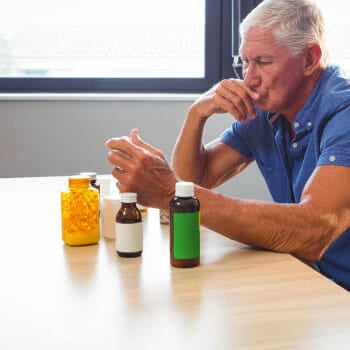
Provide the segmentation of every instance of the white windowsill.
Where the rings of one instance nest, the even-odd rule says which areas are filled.
[[[192,94],[160,93],[0,93],[0,101],[76,101],[193,101],[198,98],[199,94]]]

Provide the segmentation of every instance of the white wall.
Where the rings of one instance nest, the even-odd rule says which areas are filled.
[[[192,102],[191,100],[148,100],[40,100],[9,100],[0,100],[0,177],[48,176],[53,175],[68,175],[75,174],[81,171],[96,171],[101,174],[110,172],[112,167],[107,161],[104,143],[108,138],[117,136],[128,135],[130,130],[135,127],[139,128],[141,136],[145,141],[162,150],[169,160],[175,142],[188,108]],[[220,188],[220,192],[249,198],[270,199],[269,195],[264,182],[259,174],[255,165],[251,165],[244,173]],[[209,119],[205,132],[205,140],[208,141],[216,137],[230,124],[232,119],[229,115],[218,115]]]

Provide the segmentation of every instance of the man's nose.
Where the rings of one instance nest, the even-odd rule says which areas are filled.
[[[260,76],[257,69],[254,64],[255,63],[248,63],[250,64],[246,67],[243,67],[243,72],[242,70],[243,76],[243,78],[247,86],[251,88],[257,87],[260,83]]]

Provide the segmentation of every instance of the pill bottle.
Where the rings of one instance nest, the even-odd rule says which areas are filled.
[[[111,239],[115,239],[115,235],[116,217],[118,211],[121,205],[120,196],[121,195],[112,194],[108,195],[103,195],[103,203],[102,226],[102,230],[104,238]]]
[[[90,177],[80,176],[72,176],[68,178],[68,188],[61,191],[61,209],[62,231],[62,238],[65,243],[72,246],[93,244],[98,242],[100,237],[99,199],[98,190],[90,185]]]
[[[116,238],[116,252],[121,257],[137,257],[142,254],[143,244],[142,219],[141,213],[136,204],[137,200],[137,193],[128,192],[126,193],[121,193],[121,206],[116,216],[115,236]]]
[[[170,262],[172,266],[179,267],[194,267],[199,265],[200,261],[200,204],[198,199],[194,195],[194,184],[191,182],[176,182],[175,196],[170,202]]]

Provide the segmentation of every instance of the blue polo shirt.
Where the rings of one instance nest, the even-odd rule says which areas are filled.
[[[221,135],[221,140],[251,160],[255,160],[266,182],[274,202],[285,203],[298,203],[305,185],[313,171],[317,166],[329,164],[350,167],[350,80],[345,77],[338,67],[330,66],[325,69],[302,110],[297,114],[292,126],[295,132],[295,138],[291,139],[288,122],[282,115],[277,116],[257,109],[257,118],[245,124],[236,122]],[[350,227],[327,249],[323,256],[316,264],[320,272],[344,287],[350,290]]]

